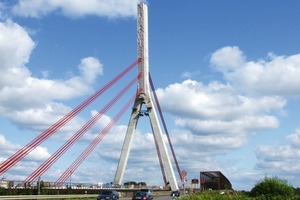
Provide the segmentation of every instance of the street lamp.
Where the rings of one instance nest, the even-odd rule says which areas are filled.
[[[72,190],[72,186],[71,179],[72,171],[70,169],[70,187]]]

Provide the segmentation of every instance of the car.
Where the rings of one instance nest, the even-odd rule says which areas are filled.
[[[154,196],[153,189],[149,188],[144,188],[139,190],[142,192],[145,192],[153,199]]]
[[[174,191],[171,191],[171,192],[170,196],[174,196],[179,197],[180,195],[180,191],[178,190]]]
[[[143,191],[139,191],[137,192],[133,195],[132,200],[152,200],[153,198],[152,194],[151,196],[150,193]]]
[[[104,191],[100,192],[97,198],[97,200],[119,200],[119,193],[117,191],[113,190],[102,190]]]

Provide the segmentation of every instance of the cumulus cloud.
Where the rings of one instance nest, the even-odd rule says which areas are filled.
[[[211,64],[215,66],[216,70],[226,73],[227,72],[233,71],[237,69],[242,65],[243,65],[245,61],[245,57],[242,51],[236,46],[232,46],[227,47],[224,47],[220,49],[213,53],[210,60]]]
[[[215,155],[226,154],[233,150],[241,147],[247,143],[247,138],[254,133],[258,133],[265,130],[278,128],[280,123],[278,117],[284,110],[288,100],[283,95],[285,91],[272,92],[272,87],[267,88],[269,92],[261,92],[259,86],[263,77],[256,77],[259,83],[252,82],[246,85],[248,79],[247,75],[254,77],[256,73],[262,70],[259,74],[265,72],[265,68],[269,67],[270,76],[276,74],[275,68],[285,69],[287,63],[298,60],[292,56],[282,57],[273,55],[268,57],[269,60],[247,61],[246,57],[238,47],[226,47],[216,51],[211,58],[211,63],[214,68],[223,74],[225,79],[224,83],[216,81],[213,81],[207,84],[193,80],[186,80],[180,83],[175,83],[171,84],[165,88],[161,88],[156,91],[161,105],[164,111],[172,115],[177,129],[173,130],[172,141],[173,139],[181,161],[185,160],[190,163],[189,156],[211,158]],[[268,169],[275,166],[282,170],[288,170],[287,165],[280,163],[284,157],[288,164],[292,162],[299,152],[289,146],[283,146],[279,148],[280,152],[272,147],[264,146],[259,146],[256,151],[259,160],[257,167]],[[288,137],[292,142],[293,146],[299,145],[298,135],[298,131]],[[281,72],[283,76],[288,76],[294,80],[293,76],[289,74],[289,70]],[[268,84],[271,85],[276,80],[270,78]],[[268,158],[274,162],[267,162]],[[215,168],[221,163],[216,163]],[[251,86],[253,90],[248,92]],[[281,58],[281,63],[277,60]],[[291,81],[289,84],[293,85]]]
[[[69,100],[75,97],[86,94],[93,90],[92,85],[97,78],[103,73],[103,66],[97,58],[91,57],[83,58],[78,66],[80,76],[74,76],[67,79],[56,80],[45,77],[41,78],[33,76],[30,71],[26,66],[30,60],[30,56],[36,45],[26,30],[21,26],[10,19],[0,23],[0,115],[6,117],[15,125],[21,129],[25,129],[38,132],[42,132],[69,112],[71,108],[56,100]],[[47,148],[42,146],[37,146],[28,156],[15,166],[13,170],[25,172],[31,171],[34,166],[38,166],[38,162],[44,160],[50,156]],[[0,160],[3,161],[21,148],[19,144],[13,144],[6,139],[2,133],[0,136],[0,146],[2,147]],[[83,123],[80,117],[76,117],[60,130],[65,134],[60,134],[59,139],[64,140],[80,128]],[[12,174],[11,178],[18,178]]]
[[[225,85],[218,82],[213,82],[207,85],[205,85],[196,81],[186,80],[181,83],[171,84],[166,89],[157,89],[157,94],[160,100],[160,103],[164,110],[175,116],[175,122],[178,127],[185,128],[198,135],[207,135],[211,134],[218,135],[226,134],[228,136],[245,134],[264,129],[274,128],[278,127],[279,123],[278,119],[272,115],[272,111],[277,111],[283,109],[287,101],[279,97],[267,96],[256,98],[238,95],[230,85]]]
[[[299,163],[300,150],[289,145],[270,146],[266,145],[261,145],[257,147],[256,152],[257,157],[258,161],[256,165],[257,168],[265,171],[269,173],[272,173],[283,176],[287,174],[292,174],[297,173],[300,169],[300,161]]]
[[[10,155],[15,152],[19,147],[20,149],[20,146],[18,145],[13,144],[6,139],[5,136],[0,134],[0,148],[1,152],[0,161],[1,163],[4,159],[4,157],[6,157]]]
[[[99,60],[93,57],[82,58],[80,65],[79,64],[79,69],[81,72],[85,81],[89,83],[91,83],[95,81],[95,80],[98,76],[103,74],[103,66],[99,61]]]
[[[57,12],[61,13],[66,16],[73,17],[82,17],[88,15],[104,16],[109,18],[124,17],[131,17],[136,15],[136,6],[139,0],[111,0],[107,1],[89,0],[59,0],[61,1],[53,0],[19,0],[12,10],[15,15],[23,16],[28,17],[42,17],[52,12]]]
[[[196,117],[199,119],[216,119],[229,120],[233,118],[267,112],[283,108],[286,102],[284,99],[276,96],[267,96],[256,98],[239,95],[234,90],[234,88],[229,85],[218,82],[212,82],[205,86],[203,83],[191,80],[186,80],[181,83],[170,84],[166,89],[157,89],[157,95],[159,96],[161,104],[165,109],[173,114],[188,117]],[[172,102],[168,100],[172,98]]]
[[[293,147],[298,148],[300,147],[300,128],[298,128],[294,133],[287,136],[287,138],[291,143]]]
[[[4,22],[0,22],[0,68],[2,72],[0,75],[0,89],[7,85],[12,86],[19,86],[23,84],[24,79],[30,75],[29,71],[24,65],[28,62],[31,52],[36,45],[27,33],[21,26],[17,24],[12,22],[10,19]],[[12,79],[11,77],[15,77]]]
[[[47,148],[45,147],[38,146],[37,148],[36,148],[31,152],[29,154],[26,158],[26,159],[36,161],[41,161],[46,159],[51,156],[50,155]]]
[[[89,93],[93,90],[92,86],[98,77],[103,74],[103,66],[97,58],[91,57],[83,58],[78,66],[80,75],[64,79],[51,79],[46,76],[41,78],[33,76],[30,71],[26,66],[29,62],[31,53],[34,51],[36,44],[24,28],[10,19],[0,23],[0,114],[8,119],[19,128],[34,131],[40,133],[67,114],[72,108],[58,101],[61,100],[68,100]],[[38,163],[48,158],[50,155],[47,148],[42,146],[38,146],[24,159],[13,168],[18,173],[31,171],[34,166],[38,166]],[[76,117],[60,130],[63,134],[59,135],[59,140],[66,140],[83,125],[83,121],[80,117]],[[22,147],[17,144],[13,144],[6,139],[2,133],[0,136],[0,143],[3,148],[0,159],[2,162]],[[11,178],[15,178],[18,176],[12,175]]]
[[[67,100],[87,93],[91,91],[91,86],[98,76],[102,75],[103,71],[103,66],[98,59],[91,57],[83,58],[78,66],[82,76],[75,76],[65,80],[55,80],[43,78],[33,77],[30,71],[26,66],[29,60],[30,56],[36,45],[24,28],[10,20],[4,22],[0,22],[0,68],[2,73],[0,75],[0,113],[5,116],[10,118],[12,122],[23,128],[29,128],[33,130],[43,130],[55,121],[49,120],[57,120],[57,118],[65,115],[70,109],[70,108],[54,100]]]
[[[300,130],[298,127],[294,133],[290,134],[286,136],[287,142],[283,140],[281,144],[271,145],[265,145],[261,144],[256,147],[255,152],[257,158],[256,169],[268,175],[275,175],[279,177],[284,179],[288,179],[290,183],[296,184],[299,176],[300,165],[299,156],[300,158],[299,141]],[[290,144],[286,143],[290,141]]]
[[[242,51],[236,47],[224,47],[212,54],[211,61],[212,66],[217,70],[222,72],[227,81],[228,81],[236,87],[244,91],[244,92],[257,94],[285,96],[289,97],[292,96],[299,96],[300,92],[300,79],[298,78],[300,75],[300,54],[298,54],[287,56],[277,56],[269,52],[267,59],[260,59],[257,61],[247,61]]]
[[[49,157],[50,155],[47,148],[40,146],[39,146],[31,152],[26,158],[22,160],[15,166],[14,167],[12,171],[17,171],[17,174],[11,173],[11,171],[5,174],[10,179],[19,180],[23,180],[25,177],[19,174],[24,174],[22,173],[30,171],[35,167],[37,167],[37,163],[38,163]],[[0,147],[1,153],[0,158],[0,162],[4,161],[14,153],[22,147],[18,144],[14,144],[8,141],[5,137],[5,136],[0,134]]]

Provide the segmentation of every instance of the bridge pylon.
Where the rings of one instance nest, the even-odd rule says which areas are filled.
[[[132,110],[125,137],[114,181],[115,184],[121,184],[123,178],[129,155],[131,147],[139,117],[144,113],[149,117],[151,125],[152,130],[154,135],[154,139],[157,144],[162,163],[164,167],[168,181],[172,190],[173,191],[177,190],[178,186],[172,166],[171,162],[166,146],[158,119],[155,107],[154,106],[152,97],[150,93],[149,82],[149,66],[148,43],[148,11],[147,6],[144,2],[137,4],[138,14],[138,22],[137,26],[138,36],[138,57],[140,61],[138,65],[138,73],[140,77],[138,81],[138,87],[137,94]],[[145,110],[141,109],[145,106]]]

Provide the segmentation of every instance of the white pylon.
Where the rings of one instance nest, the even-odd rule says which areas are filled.
[[[171,187],[171,190],[174,191],[178,189],[178,186],[167,149],[164,141],[163,136],[156,112],[150,92],[149,83],[149,68],[148,45],[148,14],[147,5],[143,2],[138,4],[137,9],[138,7],[138,57],[140,60],[138,67],[138,73],[140,76],[138,83],[138,93],[134,103],[131,115],[121,153],[114,181],[115,184],[121,184],[123,178],[129,155],[134,135],[139,118],[142,110],[141,111],[143,104],[146,108],[146,112],[149,117],[152,129],[155,137],[154,138],[157,143],[159,152],[161,156],[162,162],[166,173],[167,179]]]

